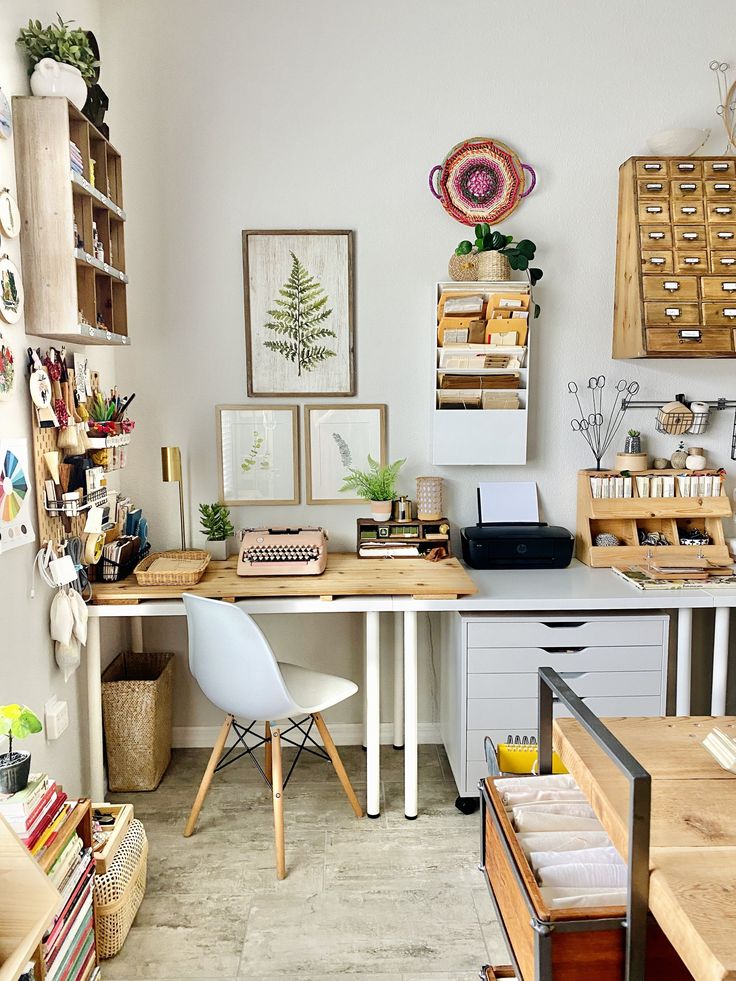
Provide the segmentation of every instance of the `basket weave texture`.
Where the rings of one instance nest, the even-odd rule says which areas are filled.
[[[202,577],[211,559],[210,554],[203,550],[192,550],[175,550],[150,554],[137,565],[134,571],[135,576],[139,585],[171,585],[188,586],[195,585]],[[151,565],[161,559],[170,560],[167,564],[171,566],[164,571],[150,570]]]
[[[172,653],[141,653],[121,652],[102,675],[102,706],[107,759],[109,790],[118,792],[155,790],[170,763],[172,732],[172,701],[174,658]]]
[[[475,256],[475,270],[478,280],[505,281],[511,279],[511,271],[509,261],[506,256],[495,250],[479,252]]]
[[[107,872],[94,878],[95,932],[99,959],[111,959],[121,950],[145,893],[147,868],[148,843],[144,828],[140,821],[134,819],[124,837]]]

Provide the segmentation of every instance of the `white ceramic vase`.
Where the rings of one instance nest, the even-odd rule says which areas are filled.
[[[227,557],[227,540],[215,541],[207,539],[206,544],[206,548],[213,560],[218,561],[224,561]]]
[[[81,111],[87,99],[88,92],[87,86],[78,68],[45,57],[37,63],[31,76],[30,84],[32,93],[36,96],[47,96],[66,97]]]
[[[392,501],[370,501],[371,511],[371,516],[374,521],[379,522],[385,522],[391,519],[393,503]]]

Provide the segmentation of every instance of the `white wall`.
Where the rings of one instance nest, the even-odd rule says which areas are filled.
[[[548,521],[575,526],[575,471],[591,464],[581,440],[570,431],[571,400],[565,383],[600,373],[640,381],[644,398],[735,396],[733,362],[684,361],[613,362],[610,358],[618,165],[632,154],[647,153],[646,136],[668,126],[716,126],[716,95],[708,61],[735,57],[722,38],[732,7],[717,0],[704,13],[683,0],[671,0],[665,17],[657,4],[579,0],[524,3],[372,0],[368,5],[326,0],[177,2],[106,4],[106,70],[115,80],[115,134],[125,154],[132,349],[119,355],[122,385],[138,391],[137,415],[142,419],[127,478],[143,492],[158,544],[175,545],[178,530],[174,488],[159,483],[158,446],[179,443],[187,460],[189,526],[195,523],[196,503],[217,497],[214,405],[246,401],[241,254],[242,228],[354,228],[356,235],[357,357],[358,401],[388,403],[390,457],[407,456],[402,490],[413,496],[413,475],[434,471],[429,461],[427,365],[432,338],[432,283],[445,277],[447,259],[463,233],[427,191],[426,175],[455,142],[477,133],[510,142],[538,171],[539,187],[502,228],[535,240],[545,277],[537,295],[544,311],[536,329],[529,462],[525,468],[444,468],[448,512],[457,527],[475,521],[474,490],[480,479],[535,479]],[[301,507],[237,510],[235,523],[318,522],[329,528],[333,547],[351,549],[360,508]],[[357,630],[330,633],[334,646],[316,659],[358,677]],[[713,464],[728,465],[732,416],[724,412],[702,439]],[[195,694],[181,700],[177,723],[214,722],[215,716]],[[655,437],[652,413],[636,412],[628,423],[644,430],[650,450],[671,453],[676,441]],[[302,654],[303,626],[282,623],[278,641]],[[183,647],[183,632],[159,628],[155,642]],[[310,624],[307,643],[317,647],[318,627]],[[431,718],[431,700],[426,697],[420,718]],[[721,152],[720,135],[708,149]]]

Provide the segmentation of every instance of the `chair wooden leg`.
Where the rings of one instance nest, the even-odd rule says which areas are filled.
[[[282,881],[286,876],[283,801],[283,775],[281,745],[281,734],[279,728],[272,731],[272,783],[276,868],[277,878]]]
[[[272,753],[272,736],[270,722],[266,721],[265,724],[264,738],[266,739],[265,746],[265,764],[264,768],[267,779],[272,782],[273,776]]]
[[[227,715],[222,726],[205,771],[184,831],[184,836],[188,837],[193,834],[198,817],[208,792],[217,766],[221,757],[233,720],[233,715]]]
[[[356,816],[363,817],[363,811],[358,801],[336,747],[327,727],[320,713],[314,713],[313,717],[323,741],[325,749],[331,760],[337,775]]]

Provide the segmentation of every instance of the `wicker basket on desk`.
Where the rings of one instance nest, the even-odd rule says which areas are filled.
[[[162,585],[191,586],[196,584],[202,577],[210,561],[211,555],[204,550],[175,550],[150,554],[136,566],[134,573],[139,585]],[[155,560],[162,559],[183,560],[182,568],[163,571],[149,570]]]
[[[121,950],[143,898],[146,886],[148,843],[144,828],[140,821],[133,819],[106,873],[95,877],[94,889],[95,931],[99,959],[111,959]]]

